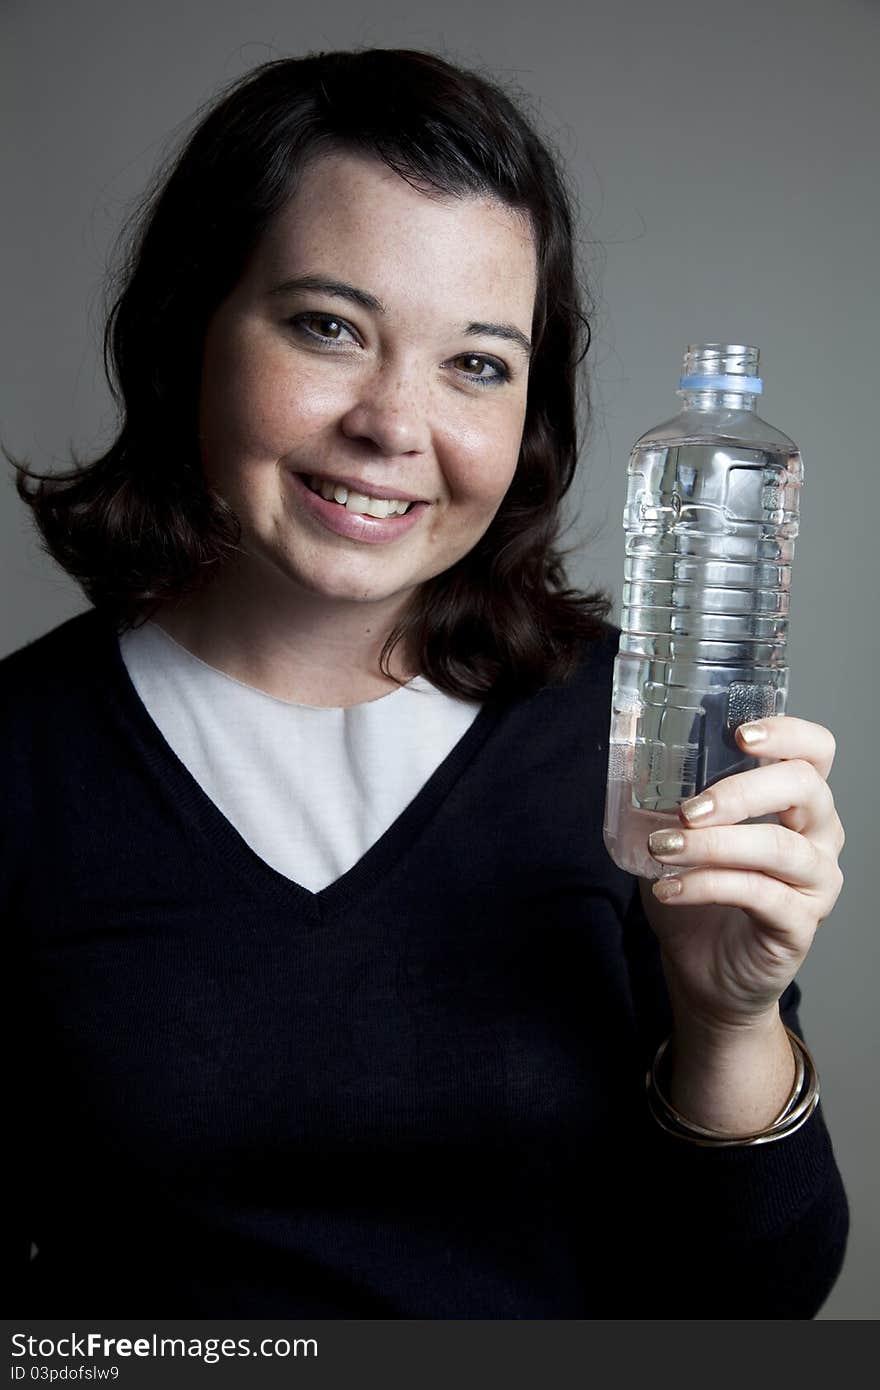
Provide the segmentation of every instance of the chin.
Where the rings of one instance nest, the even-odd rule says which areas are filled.
[[[300,575],[293,576],[300,587],[307,590],[314,597],[342,603],[393,603],[396,599],[403,603],[407,597],[417,586],[413,585],[403,590],[389,586],[385,583],[370,583],[368,577],[360,580],[350,575],[337,576],[317,575],[306,576]]]

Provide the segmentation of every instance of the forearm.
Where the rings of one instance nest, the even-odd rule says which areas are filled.
[[[840,1271],[847,1245],[848,1205],[820,1105],[805,1124],[779,1141],[738,1147],[735,1141],[772,1123],[788,1102],[796,1067],[785,1024],[800,1032],[797,1010],[800,994],[794,984],[750,1022],[713,1016],[709,997],[694,998],[693,980],[683,979],[649,935],[651,916],[638,912],[652,886],[639,880],[640,897],[631,904],[624,923],[624,940],[644,1047],[640,1054],[648,1065],[661,1041],[671,1035],[658,1077],[660,1092],[686,1120],[734,1139],[734,1147],[705,1146],[665,1131],[652,1104],[643,1106],[644,1133],[633,1158],[633,1189],[643,1193],[636,1211],[645,1250],[632,1303],[637,1315],[653,1318],[815,1318]],[[696,929],[707,928],[706,907],[683,908]],[[657,903],[657,910],[675,927],[674,908]],[[639,1189],[645,1159],[649,1164],[653,1182]]]
[[[783,1109],[794,1084],[796,1064],[778,1009],[750,1027],[720,1032],[693,1021],[683,1010],[673,1009],[674,1027],[668,1050],[667,1093],[672,1106],[693,1123],[733,1136],[750,1134],[770,1124]]]

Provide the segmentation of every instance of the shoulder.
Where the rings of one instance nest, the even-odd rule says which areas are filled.
[[[598,630],[594,639],[584,641],[581,645],[575,670],[580,679],[590,681],[610,680],[614,661],[618,651],[621,630],[617,625],[602,619],[598,625]]]
[[[6,679],[53,661],[63,654],[73,652],[82,647],[83,643],[92,640],[97,629],[108,624],[109,619],[91,607],[69,618],[43,634],[33,638],[0,659],[0,676]]]
[[[604,705],[610,697],[614,662],[618,649],[620,629],[612,623],[603,620],[598,623],[594,637],[580,639],[566,678],[546,684],[534,697],[540,704],[557,703],[565,707],[583,703]]]
[[[539,740],[542,745],[573,749],[584,742],[600,753],[604,751],[609,729],[614,660],[617,653],[620,628],[603,620],[592,637],[580,639],[566,677],[546,683],[531,694],[517,696],[503,703],[502,728],[518,739]]]
[[[57,706],[57,697],[77,684],[79,676],[95,677],[109,652],[108,639],[115,638],[115,627],[110,618],[93,608],[89,608],[30,641],[0,659],[0,705],[6,710],[13,709],[21,712],[35,706],[45,708],[48,703]]]
[[[0,659],[0,751],[5,781],[4,813],[0,833],[6,858],[17,843],[24,854],[41,798],[50,796],[58,776],[78,776],[80,768],[96,761],[105,720],[102,693],[113,687],[113,649],[118,635],[113,619],[90,607]]]

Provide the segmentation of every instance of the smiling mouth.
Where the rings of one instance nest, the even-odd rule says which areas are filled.
[[[300,475],[310,490],[329,502],[334,502],[352,513],[383,519],[406,514],[415,503],[402,499],[390,499],[376,498],[349,490],[345,485],[314,476]]]

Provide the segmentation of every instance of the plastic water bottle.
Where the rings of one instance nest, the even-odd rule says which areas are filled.
[[[745,755],[733,738],[739,724],[785,712],[788,674],[786,658],[791,572],[804,467],[796,444],[757,415],[754,407],[763,387],[758,375],[759,349],[750,346],[707,344],[687,347],[680,384],[681,412],[637,439],[630,456],[625,512],[625,577],[619,645],[614,666],[604,838],[610,857],[624,870],[652,880],[665,871],[651,856],[646,843],[650,831],[679,824],[678,805],[722,778],[773,761]],[[750,823],[777,821],[773,814]]]

